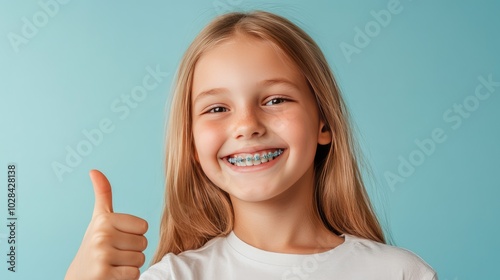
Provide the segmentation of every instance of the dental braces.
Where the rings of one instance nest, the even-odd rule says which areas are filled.
[[[230,163],[234,164],[238,163],[242,163],[245,159],[247,161],[245,162],[258,161],[262,159],[271,160],[282,154],[284,152],[280,149],[274,152],[269,152],[262,155],[257,154],[252,157],[253,156],[247,156],[246,158],[240,157],[229,158],[228,161]]]

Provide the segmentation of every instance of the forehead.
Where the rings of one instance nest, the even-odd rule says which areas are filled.
[[[222,42],[203,53],[195,66],[193,77],[192,90],[193,98],[200,92],[220,87],[232,88],[251,87],[262,81],[271,79],[282,78],[290,80],[298,85],[301,84],[306,85],[306,80],[302,73],[295,63],[277,46],[273,43],[267,40],[239,34],[232,37]]]

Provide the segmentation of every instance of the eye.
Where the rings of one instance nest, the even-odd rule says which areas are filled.
[[[227,108],[219,106],[215,107],[212,107],[209,111],[208,109],[207,113],[218,113],[227,112],[228,110]]]
[[[274,98],[270,100],[266,103],[264,104],[267,106],[275,105],[286,102],[287,101],[288,101],[287,99],[279,97],[275,97],[277,98]]]

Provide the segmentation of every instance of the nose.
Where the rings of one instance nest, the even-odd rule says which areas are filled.
[[[235,114],[234,119],[234,130],[233,137],[236,139],[248,139],[261,136],[265,134],[265,127],[263,124],[262,119],[259,113],[255,109],[251,108],[247,108]]]

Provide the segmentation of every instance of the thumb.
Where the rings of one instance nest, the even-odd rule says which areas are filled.
[[[91,170],[89,174],[92,182],[94,191],[95,199],[93,217],[99,214],[108,213],[113,213],[112,198],[112,192],[110,184],[108,180],[103,173],[97,170]]]

